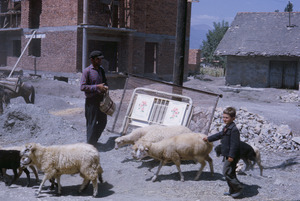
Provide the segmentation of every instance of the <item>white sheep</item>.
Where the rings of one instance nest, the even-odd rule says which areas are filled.
[[[212,160],[209,155],[213,147],[213,144],[209,142],[205,142],[203,139],[206,135],[198,133],[184,133],[186,134],[181,134],[177,136],[171,137],[158,142],[147,145],[144,148],[141,144],[137,153],[137,157],[141,158],[149,156],[160,161],[160,164],[156,173],[152,179],[153,183],[157,178],[158,174],[163,165],[169,162],[175,163],[179,173],[181,181],[184,181],[184,177],[182,173],[180,168],[180,164],[181,160],[191,160],[198,161],[201,165],[201,166],[194,180],[198,180],[201,174],[203,169],[206,165],[205,160],[209,163],[211,174],[214,173]]]
[[[36,194],[38,196],[46,180],[51,179],[56,179],[58,186],[58,194],[61,194],[60,176],[64,174],[73,174],[80,173],[80,176],[84,179],[82,184],[80,187],[79,192],[86,188],[90,181],[92,181],[93,187],[93,197],[97,196],[98,188],[97,177],[101,183],[102,181],[102,175],[103,171],[100,165],[100,158],[98,150],[93,146],[89,144],[83,143],[64,145],[43,146],[39,144],[34,143],[30,143],[25,145],[21,152],[22,159],[21,160],[21,164],[25,166],[30,164],[34,164],[38,169],[44,172],[44,177],[42,181]]]
[[[138,149],[140,145],[146,146],[147,144],[148,146],[152,143],[158,142],[164,139],[179,135],[180,134],[187,133],[191,133],[192,131],[188,128],[184,126],[180,125],[175,125],[173,126],[166,126],[156,127],[152,129],[148,132],[142,137],[136,141],[132,147],[133,151],[132,154],[135,158]]]
[[[138,128],[133,130],[130,134],[119,137],[115,139],[115,149],[117,149],[125,145],[129,144],[133,144],[139,139],[142,137],[148,132],[154,129],[157,129],[164,126],[160,125],[149,125],[149,126]]]

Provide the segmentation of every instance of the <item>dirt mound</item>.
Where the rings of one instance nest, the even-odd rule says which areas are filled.
[[[43,79],[39,78],[41,79],[29,80],[26,82],[32,84],[35,88],[37,94],[49,95],[54,96],[64,97],[77,98],[84,98],[84,94],[81,90],[80,92],[80,87],[78,86],[71,85],[67,83],[62,81],[52,80]]]
[[[31,104],[15,104],[17,105],[12,105],[6,109],[4,114],[0,116],[0,135],[2,140],[1,143],[3,145],[9,144],[18,145],[23,144],[27,142],[36,142],[47,145],[54,144],[64,144],[65,140],[61,140],[67,135],[77,135],[78,133],[76,129],[67,121],[60,117],[49,114],[47,110],[44,109]],[[73,143],[69,141],[68,143]],[[75,140],[78,142],[78,139]]]

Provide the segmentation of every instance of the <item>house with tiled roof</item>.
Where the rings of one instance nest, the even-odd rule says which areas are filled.
[[[300,80],[300,12],[250,12],[245,13],[238,13],[215,51],[216,56],[227,56],[226,75],[226,83],[230,85],[237,85],[255,87],[264,87],[298,89]]]

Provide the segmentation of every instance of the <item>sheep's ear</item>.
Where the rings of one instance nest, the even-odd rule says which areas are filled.
[[[145,151],[147,151],[148,153],[149,150],[146,146]]]

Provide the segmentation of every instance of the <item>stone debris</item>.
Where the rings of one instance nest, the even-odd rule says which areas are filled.
[[[280,96],[277,98],[279,98],[281,102],[298,102],[300,101],[299,97],[298,92],[294,91],[291,91],[289,94]]]
[[[247,143],[255,146],[260,149],[264,150],[283,151],[293,151],[300,150],[300,145],[293,141],[293,135],[291,130],[288,125],[276,125],[267,121],[261,116],[250,112],[245,108],[237,109],[237,116],[235,122],[237,126],[240,131],[241,136],[241,140]],[[224,126],[222,119],[223,108],[216,108],[214,115],[213,121],[210,128],[210,134],[218,133]]]

